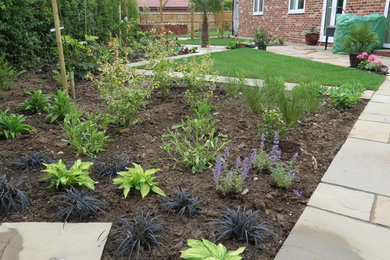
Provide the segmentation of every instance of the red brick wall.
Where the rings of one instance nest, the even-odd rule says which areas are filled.
[[[323,0],[306,0],[305,12],[301,14],[288,14],[288,8],[289,0],[264,0],[264,15],[253,15],[253,0],[240,0],[239,21],[239,36],[252,36],[251,31],[256,28],[263,27],[269,32],[272,38],[283,38],[287,41],[304,43],[304,30],[310,30],[313,26],[318,33],[321,28]],[[386,0],[347,0],[346,12],[349,13],[353,10],[355,15],[363,15],[375,13],[384,14]]]

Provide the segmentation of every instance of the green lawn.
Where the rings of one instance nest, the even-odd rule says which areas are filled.
[[[368,89],[376,90],[384,80],[385,76],[350,68],[312,61],[304,59],[281,55],[249,48],[240,48],[211,54],[215,61],[212,69],[221,75],[230,76],[236,76],[239,70],[245,71],[245,77],[250,78],[264,79],[266,75],[271,75],[280,76],[284,78],[286,82],[294,82],[298,83],[304,81],[315,81],[325,85],[334,86],[338,86],[344,83],[362,83]]]
[[[233,38],[209,38],[209,45],[215,45],[226,46],[231,43],[235,42],[237,41]],[[178,40],[177,42],[181,44],[187,44],[200,45],[201,43],[201,39],[192,39],[194,40],[188,39],[190,40]]]
[[[213,30],[209,30],[209,36],[219,36],[220,34],[218,29],[211,29]],[[187,34],[177,35],[172,35],[175,37],[189,37],[191,36],[191,32],[189,31]],[[195,31],[194,34],[195,37],[201,37],[201,31]],[[228,30],[225,30],[224,33],[224,35],[232,35],[232,31]],[[190,26],[189,29],[190,30]]]

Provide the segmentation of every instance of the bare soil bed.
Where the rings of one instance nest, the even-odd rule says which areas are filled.
[[[318,112],[305,119],[293,128],[280,144],[285,159],[289,159],[296,151],[300,155],[297,162],[297,175],[293,188],[303,194],[299,196],[291,190],[284,190],[276,188],[270,175],[259,174],[252,168],[244,185],[250,190],[247,194],[235,199],[220,197],[213,184],[211,167],[202,173],[192,174],[190,169],[178,167],[173,170],[165,159],[166,155],[161,148],[161,137],[172,124],[179,123],[181,119],[191,116],[191,111],[183,95],[186,87],[178,86],[172,88],[168,98],[162,98],[158,91],[154,93],[147,106],[139,113],[145,120],[133,129],[120,131],[116,125],[110,125],[108,135],[115,140],[96,158],[77,157],[74,150],[68,148],[61,139],[66,137],[60,125],[46,123],[44,114],[27,114],[27,122],[36,129],[15,139],[0,140],[0,172],[17,179],[25,175],[11,165],[23,154],[40,151],[48,151],[56,161],[61,159],[69,166],[78,158],[84,161],[107,162],[117,155],[123,155],[131,157],[145,169],[160,168],[161,172],[156,173],[158,185],[170,197],[180,187],[186,188],[189,194],[199,196],[202,202],[202,214],[193,218],[179,218],[173,214],[167,214],[163,204],[166,198],[152,193],[143,200],[137,191],[132,191],[125,200],[121,191],[107,178],[96,180],[97,165],[92,166],[91,177],[99,182],[93,192],[105,205],[105,211],[88,219],[93,222],[116,222],[118,218],[134,218],[142,211],[151,211],[156,215],[160,215],[157,222],[167,228],[162,234],[162,242],[167,246],[156,248],[151,252],[142,252],[140,259],[178,259],[180,250],[186,249],[186,240],[190,238],[197,239],[204,238],[214,240],[210,231],[214,228],[207,224],[211,218],[220,217],[220,211],[229,208],[236,209],[240,206],[252,211],[259,210],[261,221],[271,221],[276,230],[278,237],[268,243],[264,251],[249,244],[243,255],[245,259],[273,259],[299,217],[314,190],[334,157],[344,142],[354,123],[366,105],[364,101],[351,110],[341,111],[337,110],[328,102],[324,102]],[[217,131],[229,135],[232,158],[249,156],[252,150],[259,147],[260,139],[256,125],[261,116],[253,114],[246,104],[239,99],[227,97],[221,87],[217,87],[213,99],[216,115]],[[24,177],[24,188],[32,204],[25,214],[13,213],[3,220],[8,222],[29,221],[61,221],[56,218],[57,204],[53,198],[57,191],[47,188],[48,183],[42,180],[44,174],[37,170]],[[56,84],[49,69],[33,74],[26,74],[20,77],[9,92],[0,92],[0,110],[9,109],[14,113],[18,113],[16,105],[25,100],[24,91],[40,89],[45,93],[55,91]],[[87,111],[104,111],[96,88],[85,80],[77,83],[77,102],[80,108]],[[102,259],[112,259],[115,248],[109,238]],[[243,241],[223,240],[224,245],[231,250],[247,245]]]

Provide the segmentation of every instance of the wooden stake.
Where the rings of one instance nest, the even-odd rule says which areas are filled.
[[[221,35],[222,39],[224,35],[224,25],[225,21],[224,12],[224,4],[222,3],[221,18]]]
[[[124,7],[125,17],[126,17],[130,20],[129,16],[128,15],[128,8],[129,0],[124,0]]]
[[[118,9],[119,17],[119,23],[121,23],[121,1],[119,1],[119,9],[118,7],[119,11]],[[119,27],[119,46],[123,45],[121,43],[122,38],[121,40],[122,36],[121,27]]]
[[[191,39],[194,39],[194,9],[191,9]]]
[[[71,93],[72,99],[76,99],[75,86],[74,76],[74,72],[72,70],[70,73],[70,83]]]
[[[57,2],[56,0],[52,0],[52,7],[54,22],[56,36],[57,46],[60,64],[60,68],[62,81],[62,86],[63,90],[67,93],[68,89],[66,74],[65,62],[64,57],[62,43],[61,34],[59,22],[58,9]]]

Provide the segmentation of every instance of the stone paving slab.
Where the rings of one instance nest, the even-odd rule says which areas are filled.
[[[390,197],[382,196],[378,195],[380,196],[377,196],[376,202],[374,206],[372,217],[372,222],[390,227]]]
[[[367,221],[370,221],[370,215],[375,196],[373,194],[350,189],[338,186],[328,184],[320,183],[310,199],[308,205],[327,210],[337,213],[349,216]]]
[[[389,142],[390,134],[390,124],[383,123],[379,122],[365,121],[361,120],[357,120],[349,135],[349,137],[357,138],[362,139],[374,141],[387,143]]]
[[[46,260],[53,259],[76,260],[97,260],[101,259],[101,255],[109,232],[111,227],[112,223],[68,223],[64,225],[63,223],[27,222],[19,223],[2,223],[0,226],[0,259],[13,260]]]
[[[364,112],[360,115],[359,120],[372,121],[377,122],[386,123],[390,124],[390,115],[373,114],[369,113],[364,113]]]
[[[374,102],[385,103],[390,104],[390,96],[385,95],[381,95],[377,94],[376,95],[375,94],[373,98],[372,96],[372,101]]]
[[[373,102],[369,102],[363,112],[366,113],[378,114],[385,115],[390,115],[390,103],[383,103]],[[372,101],[379,96],[380,95],[375,95]],[[388,96],[389,98],[390,101],[390,96]],[[385,97],[387,96],[383,96],[381,97]]]
[[[390,171],[389,167],[390,161],[390,144],[369,141],[351,138],[348,138],[346,142],[336,156],[322,179],[323,182],[339,185],[383,195],[390,196],[390,190],[389,186],[390,182]]]
[[[384,260],[389,259],[390,253],[390,248],[389,244],[390,238],[390,229],[381,227],[370,223],[358,220],[310,207],[306,208],[279,252],[274,260],[327,260],[331,259],[338,260]]]

